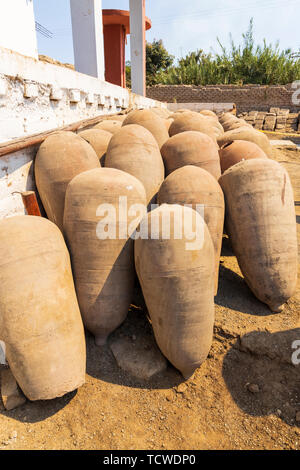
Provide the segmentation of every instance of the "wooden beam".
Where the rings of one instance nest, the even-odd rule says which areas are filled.
[[[35,134],[25,137],[14,139],[8,142],[0,143],[0,157],[19,151],[32,146],[41,144],[47,137],[59,131],[67,131],[76,132],[81,129],[86,127],[95,125],[109,115],[102,115],[95,118],[88,119],[79,121],[70,125],[58,128],[43,132],[44,133]]]
[[[28,215],[37,216],[41,216],[41,214],[37,200],[36,195],[34,191],[27,191],[21,193],[22,198],[24,206]]]

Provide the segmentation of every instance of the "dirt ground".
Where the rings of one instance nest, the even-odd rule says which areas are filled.
[[[300,366],[294,366],[291,361],[293,341],[300,340],[300,287],[282,313],[274,315],[251,294],[242,277],[236,260],[231,251],[228,239],[224,238],[223,250],[221,260],[219,290],[216,300],[216,315],[214,339],[208,359],[186,384],[181,376],[170,364],[165,372],[148,381],[139,381],[119,369],[109,347],[97,348],[91,336],[87,333],[87,367],[86,384],[77,391],[62,398],[47,402],[28,402],[16,410],[7,412],[0,403],[0,449],[108,449],[112,450],[165,449],[300,449],[300,378]],[[126,321],[110,338],[128,337],[132,341],[152,334],[144,309],[133,305]],[[295,151],[274,151],[274,158],[284,163],[290,173],[295,191],[295,202],[300,200],[300,153]],[[297,219],[300,239],[300,212],[296,202]]]

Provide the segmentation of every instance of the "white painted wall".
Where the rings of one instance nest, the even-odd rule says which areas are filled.
[[[38,57],[37,43],[35,27],[35,21],[33,7],[33,0],[0,0],[0,46],[37,59]]]
[[[146,52],[145,49],[145,0],[130,0],[130,37],[131,59],[131,76],[132,90],[133,92],[143,96],[145,95],[146,78],[145,61]]]
[[[209,110],[213,111],[217,113],[223,112],[227,112],[231,111],[234,107],[234,103],[167,103],[167,108],[171,111],[175,112],[180,109],[187,109],[196,112],[198,112],[202,110]]]
[[[18,151],[13,154],[4,156],[0,158],[0,219],[17,215],[23,215],[26,213],[20,193],[28,190],[36,190],[33,173],[33,160],[38,149],[37,145],[25,149]]]
[[[105,114],[111,114],[119,112],[129,107],[138,108],[147,108],[155,106],[166,106],[165,104],[133,94],[128,90],[90,76],[79,73],[67,68],[39,61],[17,54],[12,54],[9,50],[0,48],[0,142],[8,141],[12,139],[53,129],[85,119],[92,118]]]
[[[75,69],[79,72],[104,80],[104,56],[103,33],[102,10],[102,0],[70,0],[73,38],[73,43],[75,63]]]
[[[87,75],[76,72],[70,69],[32,59],[0,47],[0,143],[24,136],[50,130],[88,118],[93,118],[107,114],[113,114],[126,109],[135,109],[157,107],[162,107],[166,108],[166,104],[141,96],[132,93],[128,90]],[[35,189],[35,184],[33,174],[33,161],[39,147],[35,145],[23,150],[0,157],[0,219],[26,213],[19,192]]]

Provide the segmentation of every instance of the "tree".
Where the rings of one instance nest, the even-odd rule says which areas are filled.
[[[151,86],[157,83],[159,76],[159,72],[165,72],[173,65],[174,61],[174,56],[170,55],[164,46],[162,40],[155,40],[151,43],[146,42],[146,80],[147,86]],[[126,86],[131,89],[131,66],[130,61],[126,61]]]
[[[130,61],[126,61],[126,87],[130,89],[131,89],[131,65]]]
[[[174,60],[174,56],[170,55],[164,46],[162,40],[155,40],[151,43],[146,42],[146,69],[147,85],[150,86],[157,83],[157,79],[159,72],[164,72],[170,68],[173,64]]]
[[[218,38],[218,43],[221,49],[220,53],[214,53],[206,54],[201,50],[188,54],[185,58],[181,59],[176,66],[160,72],[156,78],[156,83],[169,84],[191,84],[196,85],[219,84],[264,84],[268,85],[275,84],[286,84],[300,79],[300,59],[296,60],[291,55],[291,49],[281,51],[279,47],[279,43],[274,44],[267,44],[265,39],[262,45],[255,45],[254,34],[253,19],[251,19],[249,29],[243,36],[243,43],[237,46],[230,35],[230,47],[228,51]]]

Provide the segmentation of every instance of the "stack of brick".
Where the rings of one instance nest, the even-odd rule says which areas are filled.
[[[289,114],[289,110],[287,109],[279,109],[279,110],[277,113],[277,117],[275,130],[281,132],[285,132],[287,121],[287,119]]]
[[[275,113],[277,116],[280,112],[280,108],[276,107],[271,107],[269,111],[271,113]]]
[[[266,115],[266,113],[264,112],[258,112],[254,125],[255,129],[260,130],[264,129],[263,128]]]
[[[292,113],[289,109],[276,107],[271,107],[269,113],[263,112],[253,111],[241,113],[237,116],[244,119],[256,129],[259,130],[274,131],[284,133],[289,133],[300,132],[300,113]]]
[[[266,115],[263,127],[263,130],[272,131],[276,130],[275,129],[277,117],[275,113],[270,112],[266,114]]]
[[[250,112],[244,117],[246,118],[244,118],[247,123],[252,125],[253,127],[255,124],[255,123],[258,113],[258,111],[252,111]]]
[[[290,113],[288,116],[286,124],[286,132],[293,133],[293,132],[297,132],[298,128],[298,123],[299,115],[296,113]]]

